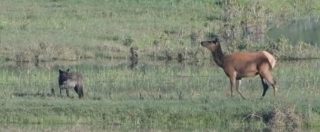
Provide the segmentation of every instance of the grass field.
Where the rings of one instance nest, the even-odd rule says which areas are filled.
[[[319,65],[319,61],[281,61],[273,73],[277,80],[279,90],[275,98],[272,94],[271,88],[264,99],[260,100],[262,89],[259,78],[246,79],[240,87],[248,100],[242,100],[239,95],[235,93],[235,97],[231,98],[227,78],[222,71],[207,61],[194,65],[185,65],[177,63],[171,63],[165,64],[157,62],[151,63],[142,63],[134,70],[128,69],[126,64],[120,64],[106,65],[102,64],[92,65],[87,62],[68,66],[64,65],[57,66],[51,69],[43,68],[13,68],[9,66],[1,68],[1,75],[0,82],[2,90],[0,97],[2,106],[0,110],[0,122],[5,123],[34,124],[102,124],[110,126],[120,126],[126,128],[161,128],[165,129],[182,128],[196,129],[205,128],[219,129],[227,126],[230,130],[243,129],[283,128],[291,130],[307,127],[319,127],[319,102],[317,98],[320,93],[318,89],[320,77],[316,69]],[[57,67],[70,67],[74,71],[81,71],[85,77],[85,98],[80,100],[76,96],[75,92],[71,91],[73,98],[61,97],[58,92],[57,79],[58,74]],[[55,89],[55,97],[51,92],[51,88]],[[280,126],[271,124],[275,122]]]
[[[112,0],[108,1],[100,0],[91,1],[77,0],[64,1],[56,0],[50,0],[42,1],[36,0],[21,2],[7,0],[2,2],[1,7],[1,20],[0,24],[1,30],[1,43],[4,47],[16,51],[2,55],[13,60],[16,54],[24,50],[28,56],[32,50],[39,50],[39,43],[43,43],[51,52],[42,58],[46,60],[51,57],[55,57],[59,59],[77,59],[77,57],[90,58],[117,56],[124,57],[127,55],[127,47],[134,46],[148,49],[152,47],[154,42],[159,42],[162,47],[169,46],[173,48],[180,46],[178,42],[181,41],[185,43],[190,41],[189,36],[193,29],[196,31],[202,27],[204,17],[214,11],[215,7],[212,7],[212,2],[204,1],[157,1],[118,1]],[[55,50],[64,50],[60,53],[55,53]],[[31,60],[27,57],[26,60]],[[62,49],[69,49],[67,51]]]
[[[0,6],[0,43],[1,48],[0,57],[5,60],[24,61],[34,61],[36,56],[41,61],[64,60],[75,60],[91,58],[125,58],[128,54],[129,47],[138,47],[142,57],[153,56],[164,56],[169,55],[175,58],[177,53],[180,53],[187,57],[194,56],[195,52],[199,50],[199,41],[206,39],[213,34],[221,35],[221,30],[228,30],[223,28],[223,7],[220,6],[218,1],[202,0],[195,1],[191,0],[125,0],[121,1],[113,0],[96,0],[92,1],[78,0],[33,0],[29,1],[3,0]],[[294,2],[288,0],[280,2],[276,0],[261,0],[257,2],[246,0],[242,0],[230,6],[231,10],[240,10],[242,13],[244,9],[253,10],[250,6],[260,8],[270,13],[265,15],[262,11],[262,17],[258,14],[241,14],[231,21],[230,23],[235,25],[240,24],[242,19],[248,17],[248,21],[254,21],[258,18],[250,18],[254,16],[270,23],[269,28],[279,28],[275,25],[285,25],[299,18],[315,18],[319,12],[319,2],[315,0],[311,0],[306,3],[298,0]],[[285,53],[291,47],[287,47],[279,51]],[[240,45],[245,42],[237,40]],[[314,34],[313,29],[307,32]],[[319,57],[316,53],[311,56]],[[253,43],[258,46],[262,43]],[[294,7],[297,3],[300,7]],[[306,48],[309,50],[315,49],[313,48]],[[277,37],[282,36],[277,33]],[[283,32],[285,37],[287,33]],[[267,45],[271,42],[265,42]]]
[[[144,131],[181,130],[209,131],[213,129],[219,131],[234,130],[255,131],[264,129],[293,131],[319,127],[320,119],[320,110],[319,89],[320,83],[319,60],[287,61],[280,60],[273,73],[278,83],[279,90],[276,97],[272,97],[272,88],[268,91],[266,96],[263,100],[259,99],[262,93],[262,86],[259,78],[246,79],[241,85],[241,89],[248,100],[242,100],[237,93],[231,98],[227,78],[221,69],[217,67],[207,58],[211,57],[205,49],[199,46],[199,42],[215,35],[223,36],[223,32],[228,31],[228,26],[238,28],[244,19],[253,23],[263,21],[272,32],[268,32],[271,37],[262,42],[253,42],[235,37],[236,44],[224,42],[223,49],[227,52],[243,50],[272,50],[278,58],[293,59],[318,58],[319,44],[317,37],[319,27],[318,18],[320,2],[316,0],[282,0],[261,0],[257,1],[247,0],[231,1],[227,7],[223,6],[223,1],[200,0],[70,0],[1,0],[0,5],[0,85],[1,91],[0,96],[0,131],[14,131],[16,126],[22,125],[22,130],[35,129],[23,125],[34,124],[56,130],[55,125],[70,124],[83,127],[78,128],[84,131],[91,131],[91,125],[97,125],[99,129],[119,128],[125,131],[136,129]],[[85,98],[79,100],[73,91],[72,98],[60,97],[57,80],[59,68],[69,68],[73,71],[81,72],[85,78]],[[130,47],[135,47],[139,55],[139,64],[133,69],[128,68],[128,59]],[[179,54],[186,60],[181,63],[176,63],[176,59]],[[68,131],[69,125],[67,129],[61,127],[61,131]]]

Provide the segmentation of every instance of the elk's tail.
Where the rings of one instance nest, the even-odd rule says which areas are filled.
[[[262,52],[267,58],[271,67],[272,70],[274,68],[276,64],[276,60],[274,56],[270,53],[266,51],[262,51]]]

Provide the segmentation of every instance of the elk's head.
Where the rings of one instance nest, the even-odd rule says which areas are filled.
[[[201,46],[205,47],[206,48],[212,52],[216,51],[220,46],[220,43],[218,38],[215,38],[215,39],[207,41],[203,41],[201,42]]]

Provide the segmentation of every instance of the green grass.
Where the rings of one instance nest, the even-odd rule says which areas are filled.
[[[240,88],[249,100],[242,100],[237,93],[231,99],[228,81],[222,70],[212,66],[208,61],[201,61],[209,56],[206,50],[198,45],[199,41],[207,39],[208,35],[222,33],[224,23],[220,20],[223,12],[221,7],[211,0],[95,0],[91,1],[83,0],[30,0],[26,1],[12,0],[2,0],[0,6],[0,60],[2,64],[0,70],[0,87],[2,91],[0,95],[0,123],[37,124],[53,125],[58,124],[99,124],[132,128],[159,128],[163,129],[180,128],[210,128],[222,129],[227,127],[231,130],[273,127],[266,120],[270,113],[280,111],[296,118],[302,118],[303,126],[318,127],[320,122],[319,89],[319,60],[289,62],[280,62],[274,72],[279,88],[276,98],[272,96],[272,88],[268,92],[264,100],[258,100],[262,92],[262,86],[258,77],[244,80]],[[247,0],[236,1],[234,9],[244,8],[251,4],[256,4],[270,12],[269,16],[261,16],[271,22],[268,28],[285,25],[293,19],[317,17],[319,10],[319,1],[311,0],[306,3],[300,3],[296,1],[299,7],[294,8],[294,2],[289,0],[280,1],[276,0],[260,0],[260,4]],[[294,44],[283,38],[278,41],[250,43],[242,40],[237,40],[236,49],[243,44],[249,48],[244,50],[258,50],[272,48],[279,57],[286,58],[318,58],[316,43],[311,45],[303,43]],[[57,81],[57,68],[70,67],[74,71],[80,71],[85,77],[85,98],[80,100],[72,93],[73,98],[60,97]],[[127,62],[130,46],[137,47],[140,59],[138,67],[133,70],[128,69]],[[145,61],[145,58],[164,59],[171,57],[175,59],[179,52],[189,61],[184,62],[196,61],[196,64],[188,65],[169,62]],[[47,63],[39,63],[39,67],[34,67],[34,63],[20,63],[15,61],[29,61],[36,62],[39,61],[51,61]],[[239,16],[231,22],[239,24],[244,16]],[[85,59],[84,63],[75,61],[62,62],[59,60],[80,60]],[[291,115],[285,112],[291,110],[298,115]],[[256,114],[258,118],[250,118],[251,114]],[[52,87],[55,91],[55,97],[51,92]],[[285,121],[279,119],[280,124]],[[91,57],[97,60],[92,62]],[[105,60],[100,58],[110,58]]]
[[[135,42],[140,46],[150,45],[154,39],[158,39],[165,30],[173,30],[178,33],[181,30],[190,31],[191,27],[196,28],[202,25],[198,17],[207,15],[206,10],[209,14],[213,9],[204,10],[201,7],[211,2],[199,1],[195,2],[190,0],[177,2],[175,1],[117,1],[113,0],[107,1],[96,0],[91,2],[81,0],[61,1],[52,1],[48,0],[44,1],[35,0],[27,2],[4,1],[2,5],[2,20],[3,30],[9,34],[2,34],[2,42],[15,45],[31,45],[39,41],[43,41],[50,44],[58,44],[62,45],[66,44],[74,46],[82,46],[90,44],[90,46],[99,45],[106,43],[117,44],[121,44],[121,40],[127,36],[133,37]],[[189,21],[194,17],[194,22]],[[191,8],[187,6],[192,5]],[[114,40],[118,40],[119,38],[120,42]]]
[[[298,118],[303,127],[309,126],[316,127],[319,121],[320,109],[318,97],[320,93],[318,89],[320,77],[316,69],[320,61],[298,61],[280,62],[273,73],[278,83],[279,90],[274,98],[271,88],[264,99],[260,100],[262,89],[259,78],[244,79],[240,89],[249,100],[244,100],[235,92],[235,97],[231,98],[227,78],[221,70],[205,61],[197,65],[186,66],[176,63],[170,63],[166,65],[157,62],[151,63],[142,62],[135,70],[128,69],[126,65],[113,64],[105,65],[97,62],[93,66],[91,61],[70,66],[72,70],[81,72],[85,77],[85,98],[79,100],[73,90],[71,94],[74,98],[60,97],[57,82],[57,68],[28,68],[24,67],[18,68],[3,67],[0,72],[2,76],[0,80],[2,91],[0,95],[2,107],[0,109],[0,123],[39,124],[93,124],[116,125],[127,128],[160,128],[164,129],[171,128],[188,128],[192,129],[205,128],[222,128],[227,127],[231,130],[248,128],[261,129],[270,127],[267,120],[271,113],[277,110],[286,111],[290,110],[294,112],[293,118]],[[259,118],[255,119],[247,118],[252,114],[256,114]],[[56,96],[51,95],[51,88],[55,89]],[[62,65],[58,67],[68,67]]]
[[[0,6],[0,36],[1,50],[0,57],[7,60],[30,61],[34,61],[34,56],[38,54],[40,59],[45,61],[58,60],[76,60],[90,58],[125,58],[128,54],[128,47],[133,46],[138,47],[142,57],[150,56],[154,53],[162,57],[167,51],[171,56],[175,57],[177,53],[183,53],[187,56],[199,49],[198,42],[204,40],[208,34],[219,34],[223,30],[222,13],[222,9],[215,1],[207,0],[200,0],[196,1],[190,0],[126,0],[122,1],[112,0],[96,0],[92,1],[78,0],[33,0],[29,1],[3,0]],[[294,8],[292,1],[262,0],[260,6],[271,12],[270,16],[262,16],[263,19],[270,19],[271,24],[270,28],[289,21],[288,19],[303,16],[308,17],[318,13],[319,5],[318,1],[311,1],[315,4],[303,4],[298,8]],[[242,8],[255,2],[245,0],[236,2],[235,10]],[[233,21],[239,24],[243,16]],[[278,22],[280,16],[284,21]],[[24,56],[24,58],[20,58],[16,56]]]

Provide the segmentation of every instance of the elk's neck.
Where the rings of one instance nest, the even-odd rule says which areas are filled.
[[[215,62],[219,67],[222,67],[224,62],[224,53],[222,51],[221,47],[219,47],[214,51],[212,51],[212,55]]]

